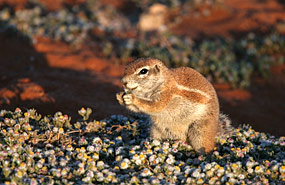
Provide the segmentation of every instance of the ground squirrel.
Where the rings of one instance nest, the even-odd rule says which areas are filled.
[[[197,152],[208,152],[214,149],[216,137],[223,132],[225,132],[228,122],[227,118],[219,113],[219,105],[216,92],[211,83],[198,72],[188,67],[182,67],[174,69],[168,69],[160,60],[152,58],[141,58],[127,65],[122,82],[124,86],[125,92],[121,92],[116,95],[119,103],[131,111],[144,113],[150,116],[152,123],[150,132],[150,136],[155,139],[178,139],[183,140],[190,144]]]

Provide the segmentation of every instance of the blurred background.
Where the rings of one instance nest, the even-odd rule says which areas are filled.
[[[115,99],[115,94],[122,89],[120,81],[124,71],[124,66],[138,57],[149,56],[158,58],[165,62],[169,67],[189,66],[199,71],[211,81],[216,89],[220,100],[221,111],[229,116],[233,121],[234,125],[251,124],[255,130],[281,136],[285,134],[285,0],[123,0],[117,1],[113,0],[0,0],[0,109],[14,110],[17,106],[23,109],[35,108],[41,114],[53,114],[59,111],[77,118],[77,111],[82,107],[89,107],[93,109],[92,119],[102,119],[113,114],[127,114],[124,108],[119,105]]]

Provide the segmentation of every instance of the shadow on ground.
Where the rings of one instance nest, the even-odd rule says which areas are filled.
[[[236,126],[240,124],[248,124],[252,125],[255,130],[262,132],[270,133],[276,135],[281,136],[285,136],[285,126],[283,123],[285,119],[285,113],[284,115],[285,105],[285,65],[279,66],[272,70],[273,74],[269,79],[265,80],[255,80],[251,86],[248,90],[233,90],[217,88],[222,112],[228,114],[233,121],[234,125]]]
[[[46,114],[53,114],[57,111],[61,111],[74,117],[78,117],[76,112],[82,107],[89,107],[93,109],[93,117],[97,119],[101,119],[110,115],[115,114],[123,113],[124,109],[117,104],[115,98],[116,92],[120,91],[119,84],[119,78],[110,76],[104,73],[105,69],[113,64],[106,64],[104,69],[101,69],[103,65],[99,62],[97,66],[96,60],[100,60],[88,55],[86,60],[79,61],[70,51],[64,51],[60,45],[49,43],[46,45],[43,44],[37,48],[32,45],[30,40],[18,31],[13,31],[9,30],[0,34],[0,66],[0,109],[7,109],[12,110],[19,106],[23,109],[35,108],[39,113]],[[48,57],[53,57],[57,59],[58,66],[56,67],[46,59]],[[89,70],[88,68],[93,69],[98,68],[102,71]],[[38,52],[41,50],[50,50],[47,52]],[[121,70],[121,68],[112,67],[116,70]],[[70,68],[66,67],[70,64]],[[49,48],[44,48],[46,46]]]

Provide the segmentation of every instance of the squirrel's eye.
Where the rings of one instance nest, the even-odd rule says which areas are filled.
[[[139,73],[140,74],[147,74],[148,70],[149,69],[144,69],[146,68],[142,69]]]

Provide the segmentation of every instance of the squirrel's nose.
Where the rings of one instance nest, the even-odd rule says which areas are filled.
[[[125,88],[127,84],[127,80],[124,78],[123,77],[121,81],[123,85]]]

